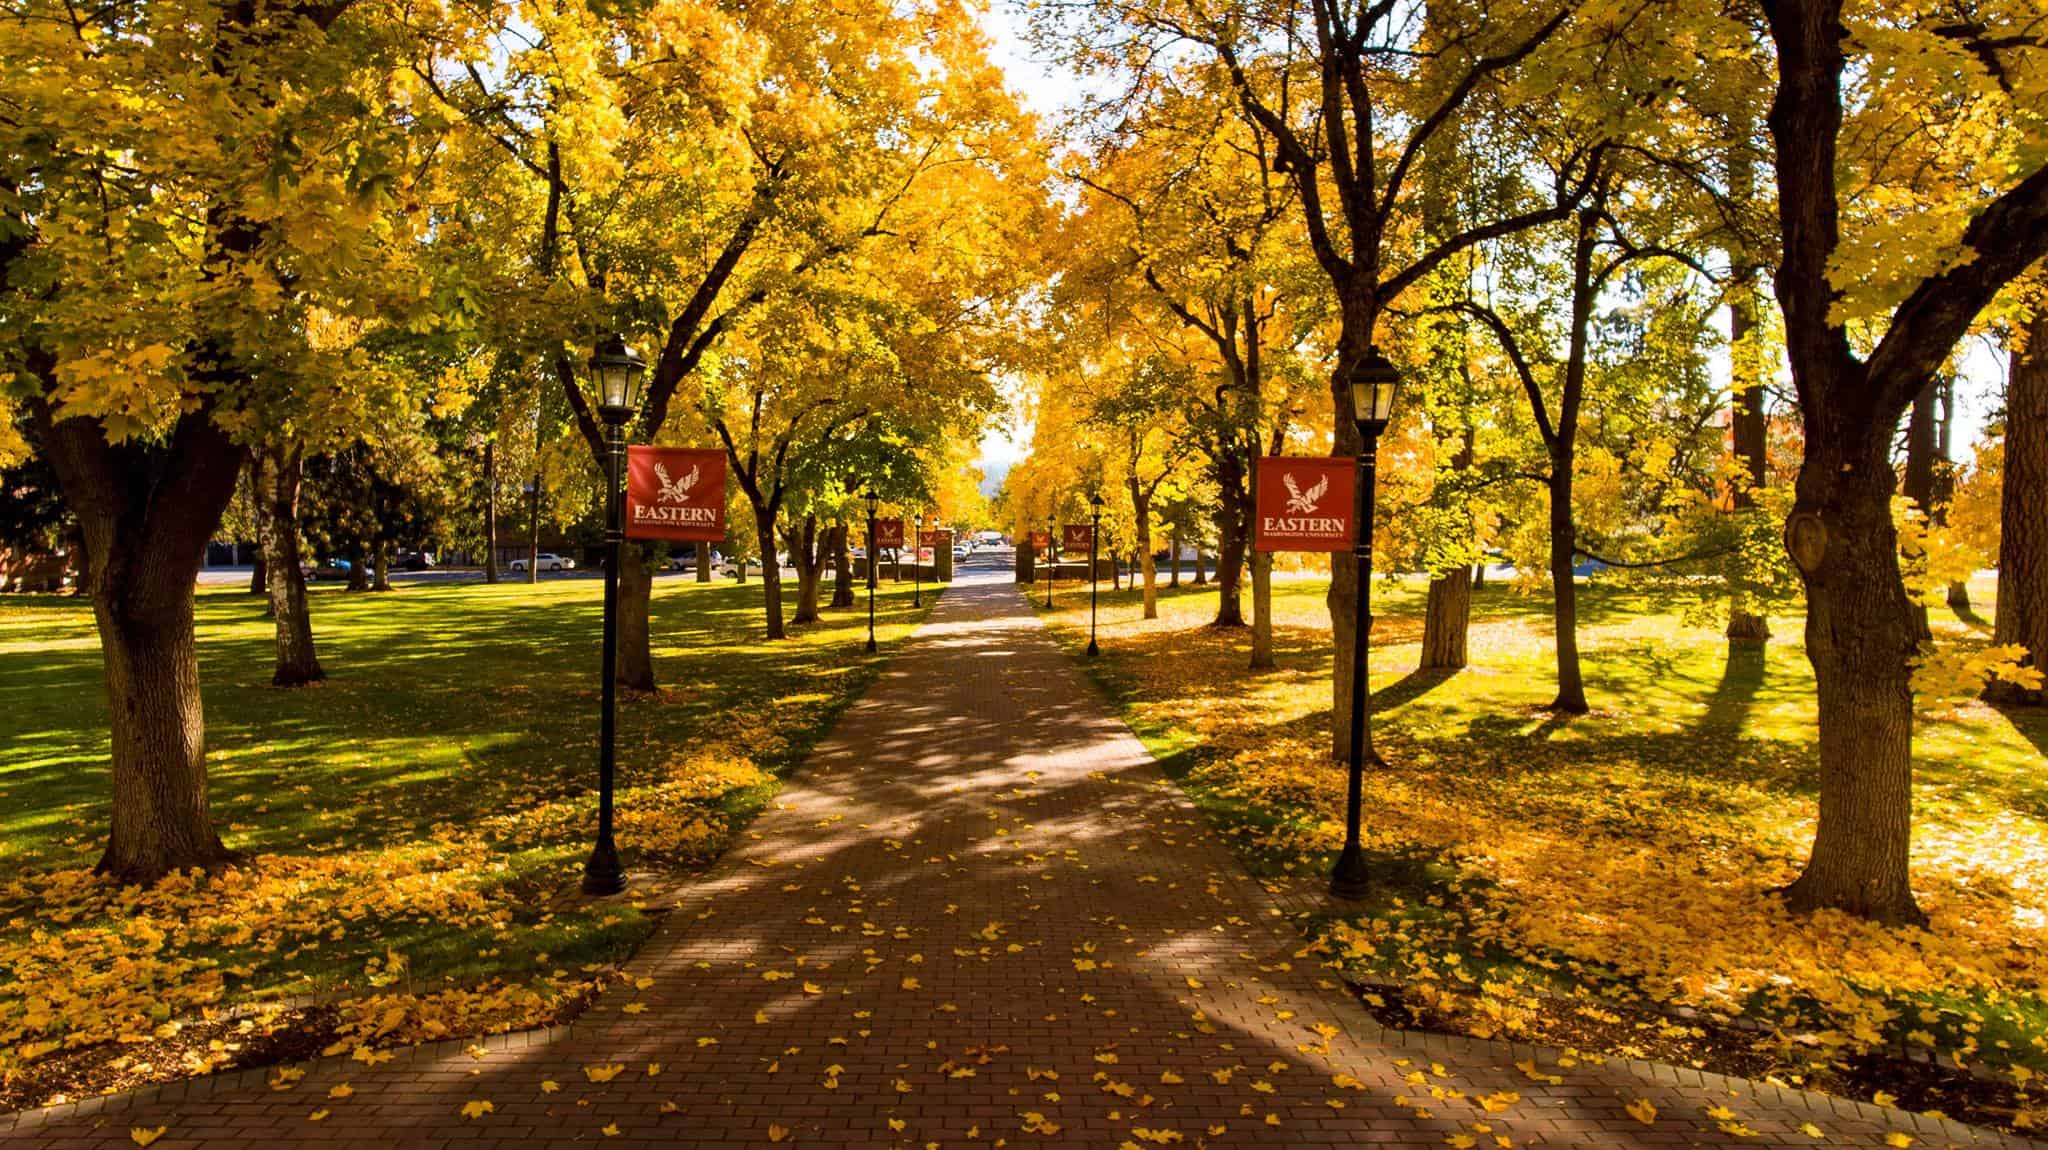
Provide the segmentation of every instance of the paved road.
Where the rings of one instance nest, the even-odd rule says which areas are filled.
[[[157,1146],[718,1146],[797,1144],[852,1146],[1334,1146],[1462,1147],[1819,1144],[1799,1127],[1813,1122],[1827,1145],[1880,1145],[1890,1115],[1688,1072],[1610,1063],[1599,1067],[1504,1045],[1385,1033],[1344,993],[1057,648],[1001,573],[983,567],[947,590],[928,623],[724,862],[685,897],[629,969],[629,978],[566,1033],[503,1040],[475,1057],[452,1044],[370,1069],[340,1059],[317,1065],[291,1089],[209,1084],[187,1096],[16,1127],[10,1139],[24,1148],[128,1146],[130,1128],[166,1128]],[[1972,1139],[1929,1123],[1914,1146]]]

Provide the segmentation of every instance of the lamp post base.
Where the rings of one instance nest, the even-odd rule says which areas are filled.
[[[1086,656],[1091,658],[1099,656],[1099,647],[1092,638],[1085,651]]]
[[[606,896],[619,893],[625,889],[626,882],[624,873],[614,845],[608,841],[600,841],[594,848],[585,865],[581,888],[584,894],[594,896]]]
[[[1360,847],[1355,843],[1348,843],[1344,849],[1332,873],[1330,889],[1332,895],[1340,900],[1355,901],[1363,899],[1370,893],[1373,885],[1371,875],[1364,861]]]

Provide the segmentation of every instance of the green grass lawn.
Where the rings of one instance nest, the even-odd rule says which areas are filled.
[[[1547,596],[1489,586],[1476,595],[1469,668],[1451,675],[1418,672],[1423,596],[1420,581],[1377,582],[1372,674],[1376,743],[1387,764],[1367,772],[1367,844],[1382,890],[1356,912],[1305,924],[1355,980],[1380,985],[1456,1029],[1673,1057],[1651,1022],[1602,1022],[1688,1006],[1712,1019],[1762,1023],[1740,1067],[1809,1082],[1874,1051],[1902,1046],[1948,1064],[2048,1067],[2048,713],[1965,702],[1932,703],[1916,725],[1914,880],[1932,930],[1885,931],[1839,915],[1790,916],[1770,893],[1795,876],[1811,841],[1817,798],[1813,681],[1796,618],[1774,618],[1775,639],[1760,659],[1731,661],[1718,628],[1689,624],[1674,603],[1597,580],[1581,590],[1581,646],[1592,715],[1564,717],[1546,709],[1556,687]],[[1103,593],[1099,659],[1088,666],[1128,719],[1258,873],[1319,885],[1342,841],[1343,768],[1327,761],[1330,653],[1324,577],[1276,578],[1276,670],[1248,672],[1249,630],[1213,630],[1214,590],[1186,588],[1162,595],[1160,620],[1141,620],[1136,592]],[[1982,580],[1972,615],[1934,610],[1935,630],[1954,642],[1987,638],[1993,587]],[[1087,596],[1068,585],[1049,617],[1064,643],[1077,649],[1087,641]]]
[[[326,682],[296,691],[269,687],[274,632],[258,598],[224,587],[199,594],[198,627],[212,811],[227,843],[248,862],[215,878],[174,878],[152,890],[118,890],[91,877],[109,818],[106,703],[89,605],[68,597],[0,597],[0,989],[0,1103],[35,1104],[58,1082],[126,1082],[198,1072],[236,1061],[241,1051],[190,1041],[194,1020],[228,1006],[312,994],[341,1004],[319,1022],[335,1045],[378,1044],[518,1026],[561,1012],[653,929],[661,878],[690,872],[716,856],[924,613],[910,607],[910,585],[884,584],[878,602],[880,655],[865,655],[866,608],[833,611],[786,642],[763,641],[761,585],[659,579],[651,618],[659,694],[624,698],[619,715],[619,841],[627,868],[657,876],[622,899],[592,904],[573,894],[595,825],[601,580],[577,577],[534,584],[412,584],[385,595],[316,589],[311,606]],[[298,1015],[266,1025],[309,1025]]]

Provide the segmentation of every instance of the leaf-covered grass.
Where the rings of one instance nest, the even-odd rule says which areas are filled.
[[[1813,683],[1796,617],[1772,620],[1776,637],[1762,658],[1730,660],[1724,638],[1646,592],[1594,583],[1582,589],[1582,651],[1592,715],[1550,713],[1555,681],[1547,596],[1484,588],[1476,596],[1468,669],[1451,675],[1418,671],[1422,585],[1405,581],[1377,583],[1372,675],[1376,744],[1387,765],[1367,770],[1366,837],[1382,889],[1356,913],[1316,924],[1329,950],[1358,980],[1395,985],[1438,1018],[1480,1035],[1545,1036],[1538,1014],[1579,997],[1581,1013],[1682,1007],[1762,1025],[1750,1055],[1787,1079],[1807,1080],[1873,1050],[1903,1045],[1949,1064],[2048,1070],[2048,714],[1967,702],[1924,712],[1916,729],[1914,882],[1932,930],[1888,931],[1839,915],[1790,916],[1771,893],[1794,877],[1810,845],[1817,800]],[[1331,662],[1323,577],[1275,577],[1276,670],[1249,673],[1250,630],[1213,630],[1214,592],[1189,588],[1161,595],[1161,619],[1142,621],[1135,592],[1104,593],[1096,678],[1256,871],[1320,883],[1342,841],[1344,768],[1326,760]],[[1934,609],[1935,628],[1963,639],[1987,631],[1992,587],[1980,580],[1975,616]],[[1050,615],[1064,643],[1086,643],[1087,597],[1068,589]]]
[[[531,584],[410,585],[388,595],[315,590],[311,605],[326,682],[294,691],[269,687],[274,632],[258,598],[227,588],[201,590],[198,623],[212,812],[243,864],[216,876],[176,876],[149,890],[115,888],[91,875],[109,822],[107,707],[89,604],[72,598],[0,597],[0,1099],[31,1102],[51,1061],[105,1053],[110,1041],[134,1047],[130,1079],[200,1072],[235,1059],[234,1044],[178,1043],[182,1028],[223,1007],[309,994],[338,1002],[336,1048],[511,1028],[556,1014],[652,930],[660,877],[690,872],[716,856],[924,613],[911,609],[909,585],[884,584],[877,602],[881,655],[865,655],[866,609],[832,611],[785,643],[764,641],[760,584],[660,579],[652,607],[657,696],[623,696],[619,717],[619,841],[627,869],[658,876],[628,898],[591,904],[574,894],[595,825],[601,581],[578,577]]]

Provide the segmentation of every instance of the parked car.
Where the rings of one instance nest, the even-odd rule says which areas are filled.
[[[694,570],[697,560],[697,555],[694,549],[670,553],[670,569],[678,571]],[[723,561],[719,553],[713,549],[709,554],[715,572]]]
[[[574,570],[576,565],[574,560],[551,553],[542,552],[534,560],[535,568],[541,572],[556,572]],[[528,559],[520,558],[512,561],[508,568],[514,572],[526,572],[528,565]]]
[[[400,570],[411,571],[426,571],[438,565],[435,558],[431,553],[421,552],[402,552],[396,556],[393,565]]]
[[[308,580],[333,579],[347,579],[352,571],[352,565],[349,560],[338,558],[330,558],[317,563],[302,565],[302,573]]]
[[[714,569],[716,575],[723,577],[732,577],[737,574],[738,568],[735,561],[727,559],[719,559],[715,562]],[[763,569],[761,561],[758,557],[753,557],[746,560],[746,571],[748,575],[759,576]]]

